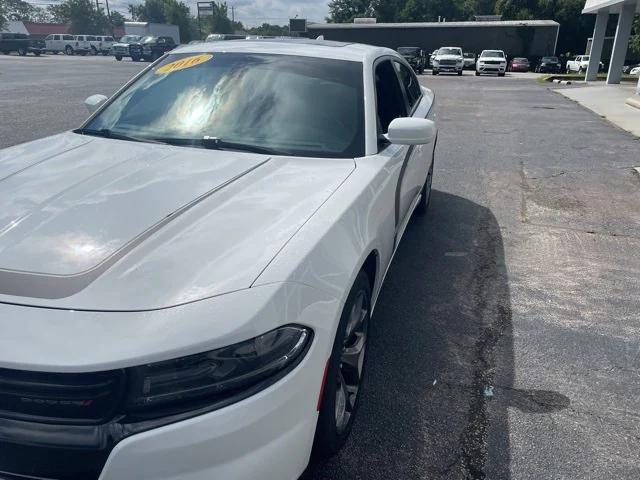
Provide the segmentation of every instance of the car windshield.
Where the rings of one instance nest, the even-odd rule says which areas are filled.
[[[524,63],[528,63],[528,59],[524,58],[515,58],[514,57],[513,62]]]
[[[540,60],[543,62],[553,63],[557,63],[558,62],[558,58],[556,57],[544,57]]]
[[[486,51],[482,52],[481,57],[486,58],[504,58],[504,53],[501,51]]]
[[[589,60],[589,56],[582,56],[582,60],[584,61],[588,61]]]
[[[364,155],[363,63],[331,59],[252,53],[215,52],[211,54],[172,54],[144,74],[118,96],[84,127],[84,131],[111,134],[192,146],[203,146],[204,137],[272,150],[285,155],[351,158]]]
[[[446,48],[446,47],[438,50],[438,54],[441,55],[461,55],[461,50],[457,48]]]
[[[419,47],[399,47],[397,51],[402,55],[417,55],[419,51]]]
[[[125,43],[127,43],[136,42],[140,40],[140,37],[135,35],[124,35],[120,40],[120,42]]]
[[[462,55],[466,58],[475,58],[475,55],[472,53],[465,53]]]
[[[156,37],[150,36],[145,36],[141,41],[141,43],[152,43],[156,41]]]

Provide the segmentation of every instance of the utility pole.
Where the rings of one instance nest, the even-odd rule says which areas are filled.
[[[108,23],[109,21],[109,26],[112,36],[115,36],[114,29],[114,28],[111,17],[110,12],[108,0],[105,0],[107,13]]]
[[[235,8],[233,4],[231,7],[232,19],[232,23],[235,23],[235,14],[234,12]]]

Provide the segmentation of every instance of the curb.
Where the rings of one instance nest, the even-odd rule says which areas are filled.
[[[571,85],[573,81],[567,80],[553,79],[553,83],[564,85]]]
[[[630,106],[635,108],[640,109],[640,96],[636,96],[634,97],[630,97],[626,99],[625,103]]]

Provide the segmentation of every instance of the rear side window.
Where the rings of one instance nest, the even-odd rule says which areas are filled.
[[[403,84],[407,97],[410,109],[413,110],[420,100],[422,94],[418,80],[413,71],[399,62],[394,61],[394,65]]]
[[[96,41],[96,37],[90,36],[86,36],[86,40],[89,41]]]
[[[381,61],[376,67],[375,72],[376,96],[378,130],[378,134],[387,133],[389,125],[395,118],[403,117],[407,116],[406,104],[398,78],[395,69],[392,65],[390,60]]]
[[[106,37],[105,36],[104,41],[110,42],[113,42],[114,41],[113,37]]]
[[[71,35],[63,35],[63,40],[74,40],[74,37]]]

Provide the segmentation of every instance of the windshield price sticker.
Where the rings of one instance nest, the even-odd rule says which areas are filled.
[[[156,74],[166,74],[185,69],[193,67],[203,63],[211,59],[214,56],[210,54],[201,54],[198,55],[187,57],[167,64],[162,66],[155,71]]]

